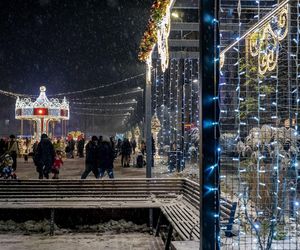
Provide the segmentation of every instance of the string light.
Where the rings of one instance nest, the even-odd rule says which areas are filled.
[[[116,102],[106,102],[102,103],[96,102],[71,102],[72,104],[77,105],[91,105],[95,106],[93,105],[100,106],[119,106],[128,105],[137,104],[137,102],[135,99],[132,101]]]
[[[178,58],[177,60],[175,73],[176,77],[176,109],[175,107],[176,113],[176,152],[177,150],[176,159],[176,165],[180,165],[181,167],[181,164],[183,156],[182,154],[180,144],[181,146],[181,129],[179,117],[179,109],[180,91],[180,83],[179,81],[180,77],[180,73],[179,69],[180,65],[180,61]]]
[[[139,78],[146,75],[146,73],[141,73],[143,74],[140,74],[130,77],[117,81],[110,83],[103,83],[95,87],[90,88],[76,91],[66,92],[56,94],[53,96],[64,96],[77,94],[81,94],[87,92],[93,91],[105,88],[114,87],[112,86],[117,86],[119,87],[121,83],[127,83],[132,80]]]
[[[79,112],[75,112],[77,111],[71,113],[73,114],[87,116],[103,117],[116,117],[129,116],[132,114],[128,112],[128,113],[112,114],[105,114],[93,113],[89,113],[83,112],[85,113]]]
[[[38,97],[35,95],[31,95],[16,93],[3,90],[0,89],[0,94],[10,97],[14,98],[21,97],[28,97],[26,98],[34,97]]]
[[[296,230],[289,225],[297,220],[294,212],[299,210],[294,206],[297,195],[295,187],[290,183],[291,178],[287,171],[293,171],[297,164],[299,149],[292,135],[298,136],[298,120],[298,70],[299,12],[299,0],[288,5],[288,1],[283,1],[271,7],[271,11],[264,9],[265,1],[256,1],[255,12],[256,23],[251,27],[243,26],[241,17],[242,5],[248,6],[242,0],[238,0],[238,21],[236,15],[232,17],[232,21],[239,23],[236,41],[223,50],[220,62],[221,70],[220,89],[221,97],[220,114],[222,118],[219,122],[222,129],[221,134],[223,140],[222,161],[225,170],[229,162],[237,172],[237,179],[232,182],[232,174],[226,175],[222,172],[221,178],[226,180],[226,195],[238,198],[240,202],[237,213],[238,237],[231,241],[235,246],[242,247],[269,249],[277,247],[283,248],[287,246],[278,242],[274,243],[274,239],[278,234],[278,228],[279,222],[284,224],[283,232],[289,235],[296,234]],[[229,32],[221,37],[225,45]],[[245,7],[245,15],[248,21],[250,11]],[[239,153],[233,157],[228,156],[229,152]],[[294,242],[290,241],[288,246],[294,249]],[[252,231],[243,231],[248,224]],[[283,127],[282,119],[286,119],[284,123],[287,128]],[[295,31],[296,17],[298,32]],[[239,184],[235,188],[235,181]]]
[[[133,90],[117,94],[106,95],[93,97],[79,98],[72,98],[71,101],[81,100],[85,99],[83,100],[90,100],[101,99],[117,97],[127,95],[133,94],[141,92],[143,92],[143,89],[139,87]]]
[[[95,111],[111,112],[121,111],[119,112],[126,111],[133,111],[136,110],[132,107],[120,109],[121,108],[103,108],[99,109],[95,108],[85,108],[79,107],[81,108],[75,107],[73,107],[74,109],[79,110]]]
[[[161,80],[160,82],[162,91],[160,96],[162,96],[161,104],[160,108],[161,126],[162,124],[161,128],[160,141],[158,145],[160,145],[160,148],[162,149],[164,148],[165,138],[165,132],[166,130],[165,125],[166,127],[165,120],[165,85],[165,75],[162,73],[160,76]],[[161,155],[163,152],[163,150],[161,150]],[[159,150],[158,153],[159,155]]]

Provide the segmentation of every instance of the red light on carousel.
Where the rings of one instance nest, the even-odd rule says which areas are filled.
[[[48,109],[46,108],[35,108],[34,111],[34,115],[36,115],[43,116],[48,115]]]

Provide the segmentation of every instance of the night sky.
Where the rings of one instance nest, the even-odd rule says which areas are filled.
[[[0,89],[19,93],[36,94],[40,85],[45,83],[48,95],[60,92],[79,90],[115,81],[141,73],[145,71],[144,65],[137,60],[138,46],[148,20],[152,0],[23,0],[0,1]],[[6,97],[1,99],[1,106],[0,111],[1,119],[12,118],[14,110],[14,100]],[[104,94],[119,93],[131,87],[142,86],[144,77],[127,85],[121,84],[119,88],[109,88]],[[86,93],[80,97],[84,99],[91,95],[103,94],[102,90],[95,93]]]

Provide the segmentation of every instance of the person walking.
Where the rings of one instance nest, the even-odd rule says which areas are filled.
[[[60,154],[57,151],[55,157],[51,172],[53,173],[53,175],[52,179],[59,179],[59,171],[61,167],[63,164],[62,158]]]
[[[114,137],[110,137],[110,142],[114,155],[114,159],[116,159],[118,155],[118,151],[116,147],[116,143]]]
[[[141,141],[141,147],[140,145],[141,149],[141,152],[144,157],[146,150],[146,144],[144,140]]]
[[[107,171],[109,178],[112,179],[114,178],[113,167],[114,157],[115,159],[114,151],[111,144],[108,140],[103,140],[99,148],[99,167],[100,165],[99,177],[101,178],[104,176],[105,172],[106,171]]]
[[[75,159],[74,158],[75,143],[75,142],[73,138],[71,138],[68,142],[69,152],[69,156],[68,154],[69,158]]]
[[[55,151],[53,145],[46,134],[42,134],[41,136],[41,140],[38,145],[37,148],[36,152],[34,156],[34,162],[36,166],[36,169],[39,175],[38,178],[42,180],[44,176],[47,179],[49,179],[49,174],[53,165],[55,157]]]
[[[130,159],[132,151],[132,148],[130,143],[128,139],[126,138],[125,138],[122,144],[122,148],[121,152],[122,156],[122,167],[130,167]]]
[[[28,163],[28,157],[30,149],[30,140],[27,138],[26,137],[23,145],[23,152],[24,150],[23,154],[25,163]]]
[[[118,155],[121,154],[122,142],[122,140],[120,139],[118,139],[116,147],[117,149],[117,153]]]
[[[99,163],[99,149],[98,140],[97,136],[92,136],[92,139],[90,140],[86,146],[86,151],[85,170],[81,175],[81,179],[86,179],[90,172],[94,172],[93,173],[96,178],[99,178],[99,169],[98,171]]]
[[[18,143],[16,139],[15,135],[10,135],[10,140],[8,144],[8,154],[12,157],[13,161],[12,167],[14,171],[16,171],[17,165],[17,157],[19,153]]]

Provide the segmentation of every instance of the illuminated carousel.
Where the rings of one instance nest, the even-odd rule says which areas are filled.
[[[70,111],[69,108],[69,103],[65,97],[61,101],[56,98],[52,98],[48,99],[46,95],[46,87],[42,86],[40,88],[40,94],[38,98],[34,101],[31,100],[31,98],[17,98],[15,110],[15,118],[22,121],[34,121],[34,137],[38,140],[43,133],[49,134],[49,127],[50,123],[53,123],[53,129],[56,122],[61,122],[62,126],[62,136],[63,134],[63,122],[69,120]]]

